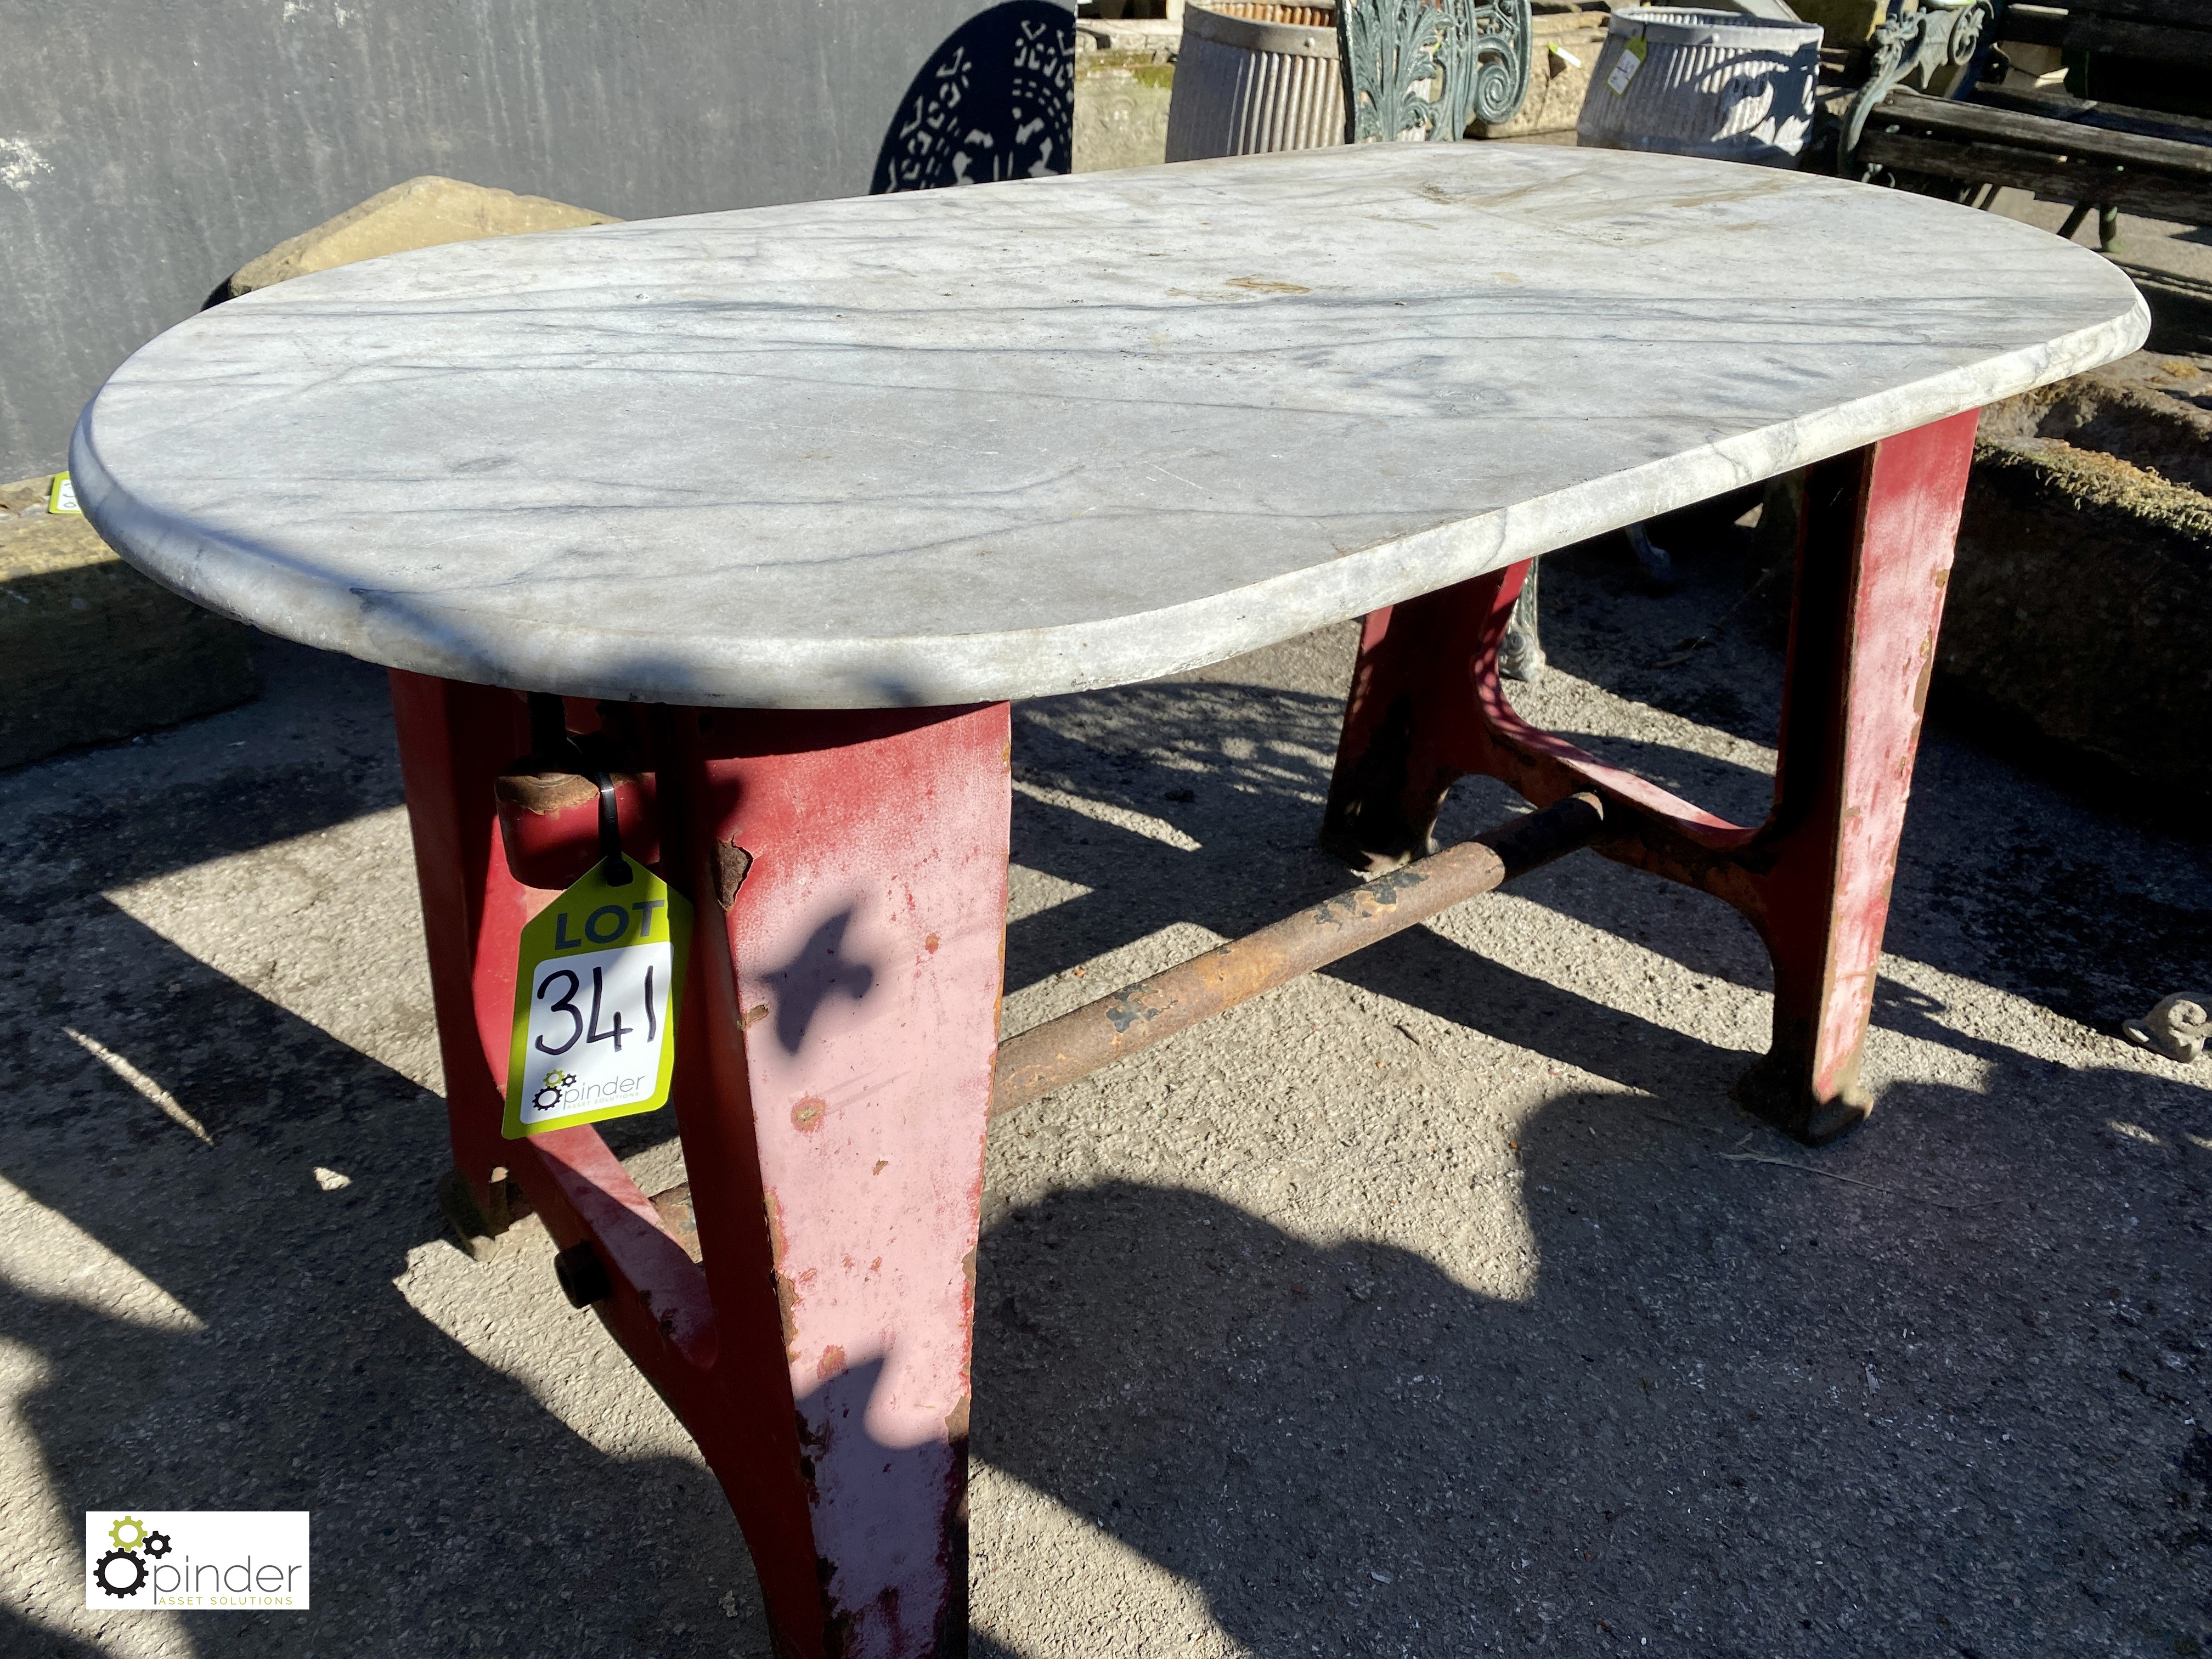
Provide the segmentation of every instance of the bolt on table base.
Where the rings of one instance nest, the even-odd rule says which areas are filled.
[[[495,1232],[526,1208],[544,1218],[572,1300],[589,1304],[697,1441],[745,1532],[779,1656],[895,1659],[966,1651],[966,1423],[986,1121],[1577,845],[1719,896],[1750,918],[1775,959],[1775,1041],[1743,1090],[1755,1110],[1808,1141],[1838,1134],[1867,1114],[1857,1078],[1894,860],[1975,424],[1970,413],[1820,465],[1808,480],[1773,813],[1756,829],[1733,825],[1519,720],[1498,687],[1497,656],[1525,564],[1399,605],[1367,618],[1322,834],[1332,849],[1372,868],[1423,863],[998,1045],[1011,788],[1008,706],[834,713],[721,711],[562,701],[395,672],[392,682],[428,940],[456,1167],[448,1202]],[[520,930],[598,854],[598,789],[569,787],[577,742],[610,776],[623,848],[692,897],[697,911],[672,1096],[689,1181],[655,1200],[638,1189],[592,1127],[501,1138]],[[1472,772],[1504,779],[1542,811],[1436,855],[1430,835],[1450,781]]]

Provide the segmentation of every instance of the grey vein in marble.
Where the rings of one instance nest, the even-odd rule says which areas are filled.
[[[740,707],[939,705],[1121,684],[1223,658],[2088,368],[2139,345],[2148,315],[2129,282],[2099,256],[1995,215],[1812,176],[1639,154],[1480,144],[1361,147],[647,222],[441,247],[304,277],[196,316],[142,349],[87,406],[71,451],[78,495],[101,534],[144,571],[210,607],[311,644],[440,676],[577,695]]]

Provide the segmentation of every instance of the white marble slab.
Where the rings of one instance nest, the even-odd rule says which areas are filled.
[[[2148,320],[2134,288],[2100,256],[1996,216],[1813,176],[1638,154],[1477,143],[1337,149],[650,222],[441,247],[302,278],[197,316],[141,349],[87,407],[71,452],[78,495],[102,534],[138,567],[210,607],[311,644],[436,675],[574,694],[755,708],[927,704],[1033,696],[1128,681],[1224,658],[2091,367],[2136,348]]]

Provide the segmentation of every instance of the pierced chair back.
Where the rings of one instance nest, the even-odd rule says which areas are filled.
[[[1338,0],[1336,15],[1347,143],[1460,140],[1473,118],[1495,124],[1512,119],[1526,96],[1530,76],[1530,0]]]

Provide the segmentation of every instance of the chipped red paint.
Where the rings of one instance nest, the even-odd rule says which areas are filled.
[[[1888,896],[1977,421],[1967,413],[1811,468],[1799,555],[1774,809],[1758,828],[1737,827],[1522,720],[1504,698],[1497,654],[1527,567],[1516,566],[1367,617],[1322,831],[1325,843],[1352,860],[1379,868],[1424,855],[1446,789],[1468,773],[1499,777],[1540,807],[1591,787],[1605,800],[1607,830],[1596,848],[1612,858],[1716,894],[1746,915],[1767,944],[1776,970],[1773,1046],[1738,1092],[1777,1125],[1808,1140],[1827,1139],[1863,1119],[1871,1104],[1857,1082]]]
[[[508,1142],[499,1135],[518,933],[552,893],[519,883],[502,845],[495,784],[530,738],[525,702],[514,693],[395,672],[392,684],[438,1011],[455,1164],[486,1215],[498,1180],[513,1180],[562,1250],[588,1242],[612,1289],[594,1308],[698,1441],[745,1529],[779,1653],[799,1659],[903,1659],[957,1650],[966,1638],[965,1429],[982,1152],[1000,982],[1009,801],[1006,708],[787,715],[634,710],[611,732],[659,807],[658,873],[693,896],[697,917],[674,1084],[700,1261],[696,1262],[589,1127]],[[571,730],[597,713],[570,704]]]

